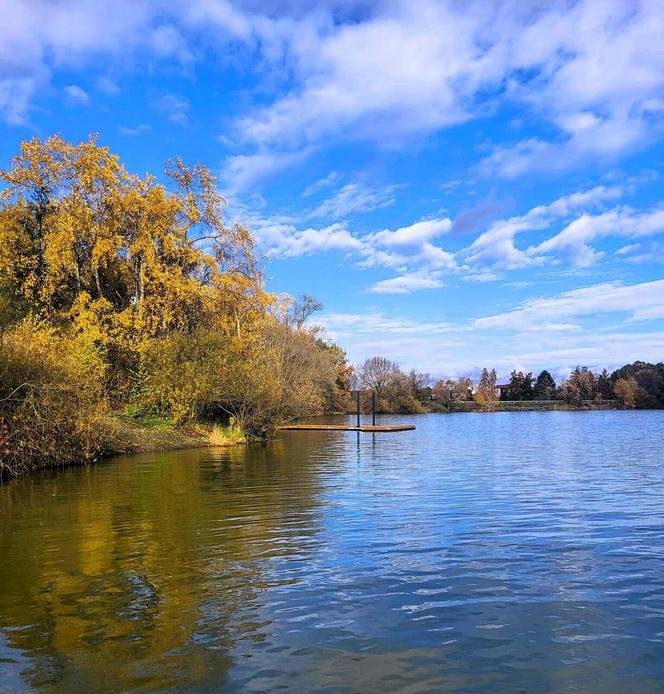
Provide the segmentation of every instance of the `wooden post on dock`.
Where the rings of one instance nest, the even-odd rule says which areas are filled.
[[[376,424],[376,395],[375,391],[372,390],[372,425],[375,426]]]
[[[356,391],[356,408],[357,426],[359,429],[360,425],[360,393],[359,389],[357,390]]]

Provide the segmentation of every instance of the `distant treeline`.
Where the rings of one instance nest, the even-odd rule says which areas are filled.
[[[501,402],[546,402],[557,401],[567,407],[580,407],[586,404],[613,401],[616,405],[627,408],[664,408],[664,362],[655,364],[638,361],[624,366],[610,373],[605,369],[597,374],[585,367],[579,366],[570,373],[569,377],[557,384],[549,371],[544,370],[535,378],[532,372],[513,371],[507,384],[498,384],[495,370],[483,369],[477,384],[470,377],[464,377],[434,380],[429,374],[412,370],[405,373],[397,363],[382,357],[372,357],[364,362],[358,372],[360,387],[376,392],[379,412],[408,413],[462,409],[461,404],[471,402],[481,409],[490,410],[499,407]]]

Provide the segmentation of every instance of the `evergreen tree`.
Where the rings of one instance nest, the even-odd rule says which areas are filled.
[[[533,381],[532,372],[525,373],[520,371],[513,371],[506,391],[502,399],[511,401],[533,400]]]
[[[610,376],[606,368],[597,376],[597,394],[600,399],[611,399],[614,397],[613,388]]]
[[[534,399],[539,400],[544,400],[555,399],[556,387],[555,381],[551,375],[547,370],[543,370],[537,378],[533,391]]]

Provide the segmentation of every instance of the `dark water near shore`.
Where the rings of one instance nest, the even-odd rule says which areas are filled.
[[[185,451],[118,458],[90,468],[72,469],[19,479],[0,487],[0,691],[187,691],[468,692],[664,692],[664,412],[610,412],[429,415],[414,418],[417,431],[379,435],[332,432],[284,432],[275,443],[243,449]]]

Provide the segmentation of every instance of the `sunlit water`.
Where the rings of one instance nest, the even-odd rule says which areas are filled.
[[[527,691],[664,692],[664,412],[552,412],[416,416],[417,431],[374,435],[337,432],[284,432],[275,443],[243,449],[199,450],[118,458],[96,466],[25,477],[0,487],[0,691],[100,692],[138,690],[356,692]]]

